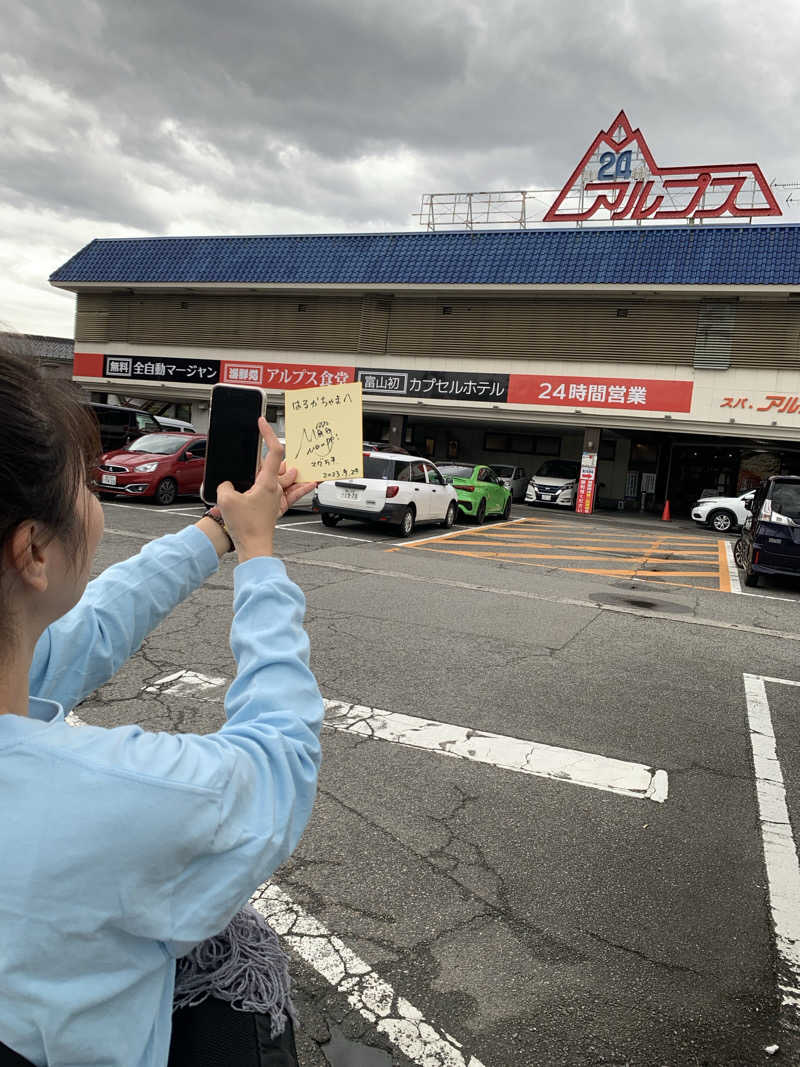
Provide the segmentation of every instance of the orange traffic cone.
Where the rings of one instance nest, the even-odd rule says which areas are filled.
[[[667,499],[665,502],[664,508],[661,517],[662,521],[671,521],[670,508],[669,500]]]

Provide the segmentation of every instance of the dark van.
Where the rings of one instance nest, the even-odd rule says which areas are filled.
[[[98,420],[103,452],[124,448],[144,434],[161,432],[162,428],[156,418],[146,411],[119,406],[92,402],[88,404]]]
[[[745,573],[745,586],[757,586],[760,574],[800,576],[800,476],[773,476],[764,481],[755,492],[754,497],[744,505],[750,512],[734,550],[736,563]]]

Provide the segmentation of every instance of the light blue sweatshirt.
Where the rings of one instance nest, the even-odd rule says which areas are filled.
[[[192,527],[149,544],[139,555],[114,566],[89,585],[80,603],[42,635],[32,664],[30,717],[0,714],[0,1039],[37,1065],[53,1067],[163,1067],[167,1063],[176,956],[221,930],[252,893],[295,848],[312,810],[320,759],[321,695],[308,666],[308,640],[303,629],[304,597],[276,558],[255,558],[235,568],[231,646],[239,668],[225,699],[227,722],[219,732],[204,736],[144,732],[138,727],[69,727],[63,714],[115,673],[167,613],[217,568],[217,556],[205,534]]]

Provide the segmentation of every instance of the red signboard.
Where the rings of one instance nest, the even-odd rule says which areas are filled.
[[[73,375],[77,377],[102,378],[104,375],[104,353],[95,353],[75,352],[73,363]]]
[[[545,222],[583,222],[600,213],[600,217],[612,221],[631,221],[717,218],[726,215],[745,218],[781,215],[781,209],[759,166],[753,163],[658,167],[640,130],[633,130],[623,110],[609,128],[600,131],[544,217]]]
[[[589,377],[584,376],[537,375],[510,374],[509,378],[508,403],[553,406],[572,408],[597,408],[636,411],[690,412],[694,384],[689,381]]]
[[[228,384],[258,385],[267,389],[286,390],[349,383],[355,381],[355,367],[323,366],[312,364],[298,364],[268,363],[245,361],[222,361],[221,368],[220,381]]]

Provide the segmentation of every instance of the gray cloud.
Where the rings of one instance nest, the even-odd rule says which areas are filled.
[[[763,9],[728,0],[566,1],[558,6],[544,0],[296,0],[74,0],[67,6],[60,0],[0,0],[6,46],[0,46],[0,189],[5,203],[21,213],[49,210],[64,220],[87,219],[99,236],[111,227],[155,233],[263,220],[260,229],[408,227],[422,191],[560,186],[596,133],[624,107],[662,164],[759,161],[769,176],[791,181],[800,173],[798,88],[793,74],[800,16],[792,0],[781,0]]]

